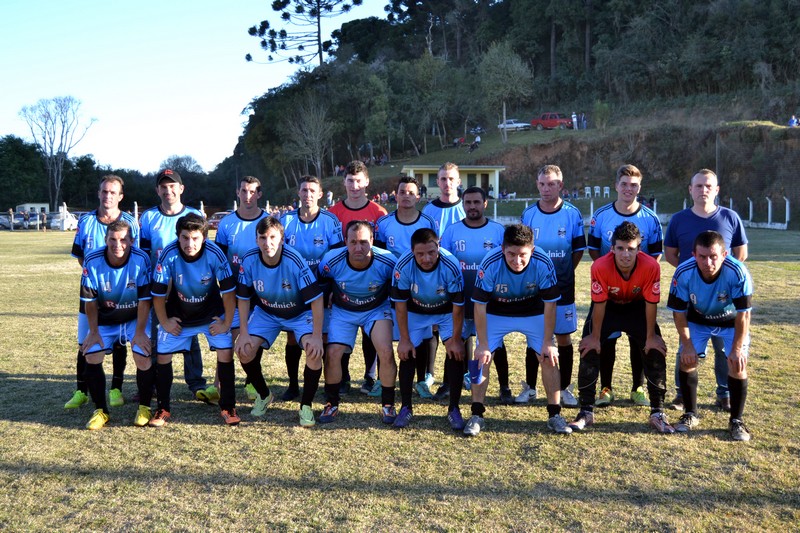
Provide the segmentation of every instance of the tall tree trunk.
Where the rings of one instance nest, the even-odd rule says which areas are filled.
[[[550,73],[551,80],[555,80],[556,76],[556,48],[557,44],[556,33],[556,25],[555,21],[551,21],[550,44],[550,61],[551,75]]]
[[[412,145],[417,156],[421,155],[419,150],[413,138],[409,133],[408,136],[408,137],[411,142]]]
[[[585,15],[586,22],[584,36],[584,63],[585,75],[589,76],[591,72],[591,57],[592,27],[591,23],[592,15],[592,0],[585,0]]]

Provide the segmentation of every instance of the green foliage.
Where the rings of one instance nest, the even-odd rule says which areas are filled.
[[[0,212],[5,213],[8,207],[12,207],[27,202],[48,202],[47,177],[40,151],[35,144],[26,142],[22,139],[12,135],[0,138],[0,190],[4,191],[2,200],[4,205],[0,205]]]
[[[603,131],[607,128],[611,113],[610,105],[608,103],[596,100],[593,107],[594,122],[597,127]]]

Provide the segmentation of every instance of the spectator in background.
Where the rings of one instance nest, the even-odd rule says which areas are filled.
[[[792,115],[792,116],[789,121],[788,124],[789,127],[797,127],[798,125],[798,120],[795,115]]]
[[[571,118],[573,125],[573,129],[575,130],[579,129],[578,119],[578,115],[573,110],[571,117]]]
[[[580,123],[581,129],[587,129],[587,120],[586,116],[584,112],[581,112],[580,117]]]

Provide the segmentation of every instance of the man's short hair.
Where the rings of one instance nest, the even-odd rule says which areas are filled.
[[[724,250],[726,249],[724,238],[719,232],[711,230],[707,230],[700,233],[695,239],[693,245],[693,252],[696,251],[697,247],[701,246],[705,248],[710,248],[717,244]]]
[[[438,172],[445,171],[453,170],[453,169],[457,171],[460,169],[459,168],[455,163],[451,162],[444,162],[440,167]]]
[[[274,228],[279,230],[282,240],[284,236],[284,228],[279,219],[272,216],[267,216],[259,221],[256,227],[257,235],[262,235],[266,234],[269,230]]]
[[[430,242],[434,242],[438,247],[439,241],[437,233],[433,230],[429,228],[420,228],[413,233],[411,237],[411,246],[412,250],[416,245],[421,244],[426,244]]]
[[[318,185],[322,190],[322,184],[320,179],[314,176],[308,175],[304,175],[300,177],[298,184],[298,189],[304,183],[313,183]]]
[[[611,239],[612,246],[614,246],[617,241],[626,242],[637,240],[641,242],[642,236],[638,227],[633,223],[628,221],[624,221],[614,229]]]
[[[124,180],[120,176],[113,174],[107,174],[102,177],[99,184],[99,189],[101,189],[103,184],[107,182],[114,182],[119,183],[121,192],[124,192]]]
[[[180,218],[179,218],[176,224],[176,232],[179,237],[183,230],[191,232],[198,231],[203,234],[204,238],[207,238],[208,232],[208,224],[205,218],[195,213],[190,213]]]
[[[358,160],[354,160],[347,164],[345,172],[345,176],[350,175],[355,175],[362,171],[366,178],[370,177],[368,173],[368,168],[362,161]]]
[[[374,238],[374,231],[372,225],[368,221],[364,220],[353,220],[347,223],[345,232],[345,236],[349,235],[349,232],[353,229],[358,230],[364,228],[369,229],[370,237]]]
[[[690,181],[690,182],[693,181],[694,176],[699,175],[704,175],[713,178],[718,182],[718,178],[717,174],[713,171],[709,169],[706,168],[702,168],[695,173]]]
[[[558,180],[563,182],[563,175],[561,169],[556,165],[544,165],[539,169],[537,173],[537,177],[549,174],[555,174]]]
[[[621,166],[617,169],[616,176],[616,182],[619,183],[621,177],[625,176],[634,177],[638,177],[641,181],[642,177],[642,173],[635,165],[626,164]]]
[[[522,224],[514,224],[506,226],[503,237],[503,246],[533,246],[534,242],[533,237],[533,233],[530,227]]]
[[[240,179],[240,187],[241,189],[241,184],[245,183],[250,184],[257,184],[257,189],[256,187],[257,192],[261,192],[262,191],[261,184],[260,180],[257,178],[253,176],[244,176],[244,177]]]
[[[107,234],[114,232],[126,231],[128,236],[132,238],[131,231],[131,225],[125,220],[120,218],[108,224],[107,230]]]
[[[396,192],[399,192],[400,186],[402,184],[414,184],[417,188],[418,193],[420,189],[420,184],[418,180],[413,176],[402,176],[399,180],[395,189]]]
[[[481,195],[483,201],[487,201],[487,194],[485,190],[481,187],[475,186],[471,186],[466,189],[462,194],[462,198],[468,194],[472,194],[477,193]]]

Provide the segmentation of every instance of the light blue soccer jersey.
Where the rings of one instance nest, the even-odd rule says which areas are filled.
[[[309,222],[305,222],[300,218],[299,211],[295,210],[284,214],[280,219],[284,229],[284,242],[293,248],[304,257],[313,274],[317,274],[317,266],[326,252],[342,244],[342,228],[338,218],[326,210],[320,210],[315,218]]]
[[[487,254],[480,265],[472,298],[473,302],[487,305],[487,313],[495,315],[515,317],[543,315],[544,311],[544,302],[558,301],[560,297],[555,269],[549,257],[542,251],[534,249],[528,266],[520,273],[513,272],[506,264],[502,248],[496,248]]]
[[[396,259],[391,252],[372,246],[372,253],[373,257],[369,265],[363,269],[356,269],[350,266],[348,259],[348,251],[346,247],[332,250],[326,253],[319,265],[319,276],[323,281],[328,280],[332,283],[333,297],[333,303],[344,310],[361,312],[375,309],[387,301],[390,290],[393,271]]]
[[[137,319],[139,300],[151,300],[150,266],[148,254],[132,246],[129,258],[123,265],[116,267],[110,265],[106,257],[106,246],[88,253],[84,261],[80,297],[82,302],[96,301],[98,310],[98,326],[123,324]]]
[[[466,225],[463,220],[449,226],[441,237],[440,246],[455,256],[459,263],[464,280],[465,298],[465,318],[469,319],[473,318],[473,304],[471,298],[480,263],[489,251],[502,245],[504,230],[504,226],[488,218],[483,226],[473,228]]]
[[[643,205],[634,213],[630,215],[623,215],[616,210],[613,202],[598,209],[591,219],[588,236],[588,248],[592,250],[600,250],[601,256],[607,254],[611,249],[611,237],[616,227],[626,221],[633,223],[638,227],[642,235],[640,250],[652,256],[657,256],[663,253],[663,231],[657,215],[651,210]]]
[[[250,250],[257,247],[257,237],[256,228],[259,221],[268,216],[263,210],[259,210],[258,216],[252,219],[245,219],[239,216],[237,212],[230,213],[220,220],[215,238],[215,242],[226,255],[232,266],[232,270],[236,273],[242,257]]]
[[[415,222],[406,224],[397,219],[397,211],[395,211],[378,219],[375,237],[375,244],[380,247],[384,248],[393,253],[398,258],[411,248],[411,237],[417,229],[428,228],[436,231],[436,226],[434,220],[426,214],[420,212]]]
[[[234,291],[236,287],[236,279],[233,274],[226,256],[218,246],[206,239],[198,256],[189,260],[184,256],[176,241],[168,245],[163,249],[158,262],[155,267],[152,280],[152,296],[167,296],[166,306],[168,316],[180,318],[182,327],[206,325],[211,323],[214,316],[222,316],[224,309],[220,294]]]
[[[696,324],[720,327],[734,327],[736,313],[749,310],[752,306],[753,283],[749,272],[744,264],[729,255],[725,258],[717,279],[709,283],[703,280],[695,259],[693,258],[682,263],[677,267],[672,280],[667,308],[677,312],[686,312],[688,321]]]
[[[575,280],[572,253],[586,249],[582,214],[575,206],[568,202],[563,202],[556,211],[549,213],[541,210],[538,202],[524,210],[521,217],[521,222],[532,229],[534,236],[534,244],[536,249],[546,252],[555,266],[559,287],[562,297],[559,301],[559,305],[567,305],[575,302]]]
[[[413,253],[409,251],[402,255],[398,260],[394,271],[391,296],[392,301],[403,301],[408,302],[408,312],[432,315],[438,315],[452,312],[452,304],[460,306],[464,304],[463,277],[457,259],[446,250],[440,248],[439,257],[435,267],[429,272],[423,271],[415,261]]]
[[[434,220],[436,232],[440,238],[449,225],[454,224],[466,218],[466,216],[461,199],[454,203],[446,203],[437,198],[428,203],[423,209],[422,212]]]
[[[243,256],[239,270],[239,280],[237,286],[237,298],[254,301],[265,312],[280,318],[291,319],[310,309],[310,303],[321,296],[322,292],[304,258],[290,246],[284,245],[278,265],[270,266],[265,263],[259,249],[252,249]]]
[[[91,251],[106,246],[105,240],[107,232],[108,225],[99,221],[97,217],[97,211],[95,210],[83,215],[79,221],[71,252],[71,255],[79,260],[83,260]],[[126,221],[131,227],[130,231],[134,246],[139,246],[140,240],[140,228],[134,216],[122,210],[119,219]]]
[[[160,206],[157,206],[144,211],[140,217],[141,229],[141,248],[150,254],[151,264],[154,269],[160,255],[167,245],[177,240],[176,224],[179,219],[187,214],[192,213],[202,216],[202,213],[196,209],[186,206],[178,214],[172,215],[167,215],[162,212]]]

